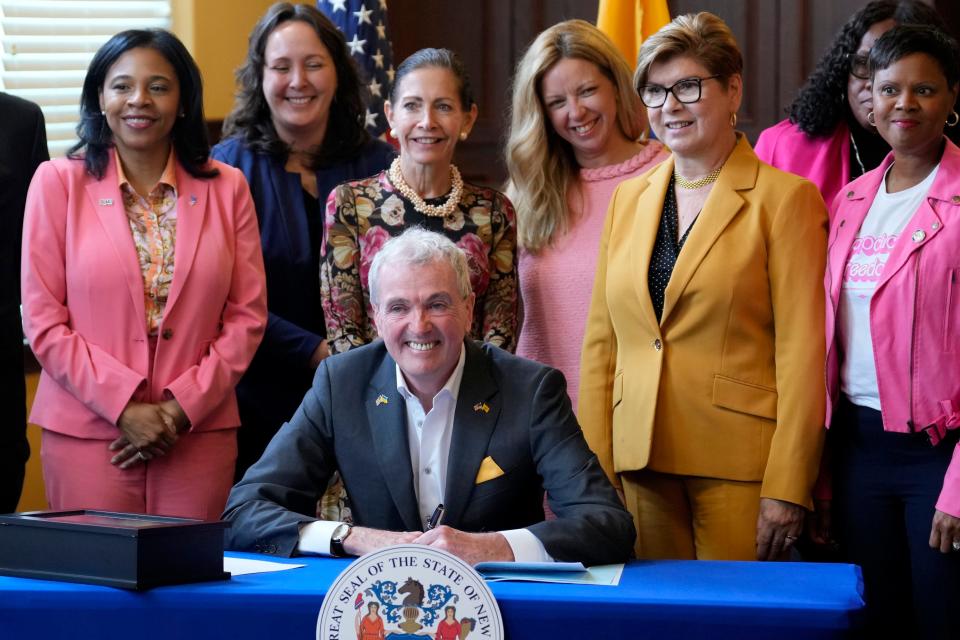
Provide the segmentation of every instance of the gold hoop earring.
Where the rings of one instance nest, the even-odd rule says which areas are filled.
[[[946,121],[946,126],[951,127],[956,126],[960,120],[960,114],[957,113],[957,111],[952,111],[952,112]],[[951,120],[952,117],[952,122]]]
[[[731,114],[730,120],[730,124],[732,128],[735,128],[737,124],[738,120],[736,112],[735,112]]]
[[[871,111],[867,113],[867,118],[866,118],[868,122],[871,126],[876,127],[875,116],[874,112],[872,111]]]

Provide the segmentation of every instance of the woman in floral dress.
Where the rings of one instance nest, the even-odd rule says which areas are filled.
[[[326,204],[326,242],[320,277],[330,353],[343,352],[373,341],[377,336],[367,288],[367,274],[373,258],[387,240],[413,225],[445,234],[465,252],[470,266],[471,284],[477,299],[471,336],[511,351],[515,350],[518,321],[515,214],[510,201],[499,191],[464,183],[457,168],[451,163],[456,143],[467,138],[478,114],[463,63],[453,52],[443,49],[424,49],[411,55],[397,69],[392,94],[384,109],[393,135],[399,140],[401,153],[388,170],[362,180],[343,183],[332,192]]]

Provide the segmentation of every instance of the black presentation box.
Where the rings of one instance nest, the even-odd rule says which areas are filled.
[[[78,582],[140,590],[165,585],[230,579],[230,574],[223,571],[224,530],[230,523],[91,510],[27,512],[0,516],[0,575]]]

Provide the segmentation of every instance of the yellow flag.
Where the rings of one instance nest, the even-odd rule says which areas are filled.
[[[671,20],[666,0],[599,0],[597,27],[610,38],[621,52],[632,68],[636,66],[640,45],[646,37],[654,33]]]

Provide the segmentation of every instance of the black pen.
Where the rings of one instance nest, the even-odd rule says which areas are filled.
[[[436,508],[429,520],[426,526],[426,532],[440,525],[445,512],[444,504],[440,503]]]

